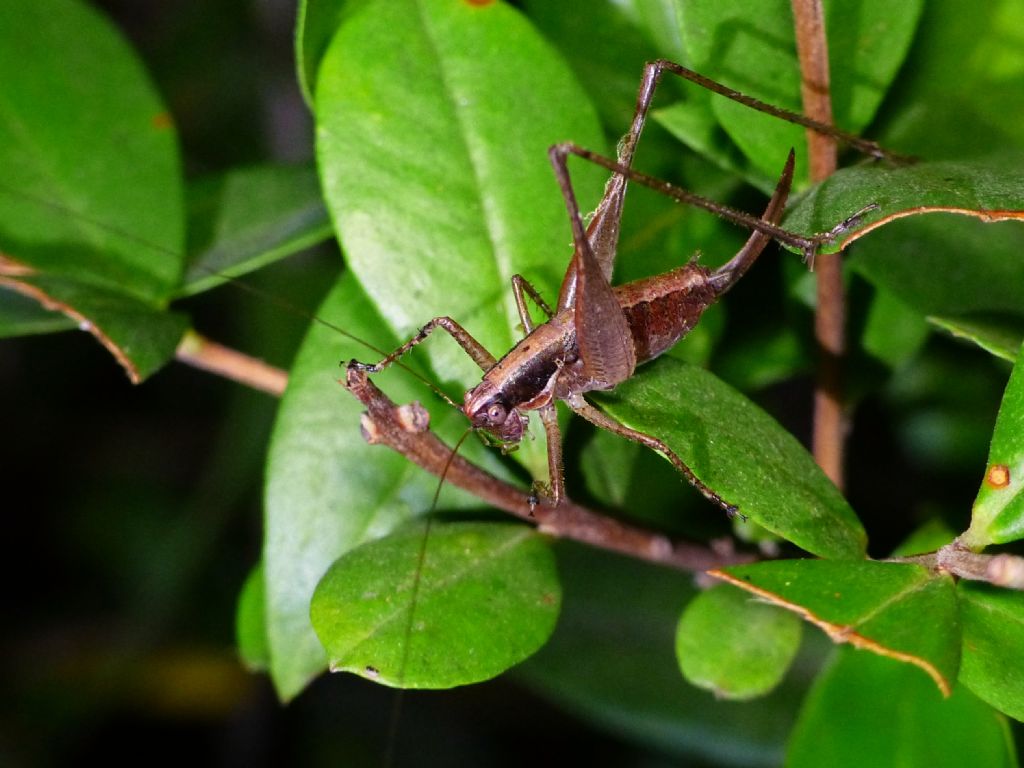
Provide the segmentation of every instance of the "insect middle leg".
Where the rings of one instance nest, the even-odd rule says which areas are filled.
[[[450,317],[442,316],[431,320],[420,329],[418,333],[394,351],[375,364],[361,363],[353,360],[348,363],[349,367],[372,374],[378,373],[391,365],[414,347],[421,343],[437,328],[444,330],[459,344],[485,373],[496,364],[496,358],[467,331]]]

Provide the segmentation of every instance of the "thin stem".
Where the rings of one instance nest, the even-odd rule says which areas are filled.
[[[956,540],[933,553],[897,558],[886,561],[918,564],[938,572],[948,573],[958,578],[986,582],[1001,587],[1019,590],[1024,590],[1024,558],[1006,553],[993,555],[987,555],[974,552]]]
[[[193,331],[187,331],[176,351],[176,357],[179,361],[238,382],[256,389],[278,397],[282,395],[287,384],[288,376],[286,372],[257,359],[210,340]]]
[[[818,348],[818,364],[814,406],[813,451],[816,461],[839,488],[844,486],[844,442],[847,426],[843,400],[842,371],[845,352],[845,304],[840,255],[834,254],[819,258],[817,272],[817,302],[815,320],[815,332]],[[797,47],[801,68],[801,81],[804,112],[815,121],[832,125],[828,53],[821,0],[791,0],[795,23]],[[836,142],[833,136],[807,129],[811,180],[816,182],[824,180],[835,171],[837,164]]]

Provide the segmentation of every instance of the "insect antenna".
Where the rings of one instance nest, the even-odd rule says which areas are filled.
[[[468,436],[476,430],[471,425],[462,434],[453,447],[439,477],[425,521],[422,535],[420,539],[412,589],[410,595],[406,622],[403,632],[402,651],[397,676],[398,684],[389,720],[386,749],[383,762],[385,768],[394,764],[394,753],[398,740],[398,735],[405,690],[402,686],[408,665],[412,635],[415,624],[415,615],[419,597],[422,570],[426,561],[428,543],[441,491],[452,463]]]

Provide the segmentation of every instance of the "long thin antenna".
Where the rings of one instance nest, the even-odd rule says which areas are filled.
[[[427,547],[440,494],[449,470],[462,445],[470,434],[474,432],[474,427],[469,427],[463,433],[452,449],[440,475],[425,522],[418,553],[414,580],[409,603],[408,617],[404,629],[402,651],[397,678],[399,686],[396,691],[389,723],[386,750],[383,763],[384,768],[390,768],[393,764],[405,690],[402,686],[409,660],[411,642],[421,583],[421,576],[426,559]]]

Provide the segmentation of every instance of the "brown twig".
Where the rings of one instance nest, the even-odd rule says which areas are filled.
[[[749,554],[733,552],[728,546],[719,549],[686,542],[674,541],[661,534],[628,525],[593,511],[566,499],[556,507],[537,502],[530,494],[500,480],[458,455],[452,458],[452,450],[429,430],[429,416],[419,403],[397,406],[370,380],[365,372],[350,367],[342,384],[368,409],[362,420],[363,435],[368,442],[387,446],[438,477],[444,475],[446,481],[466,490],[489,504],[535,525],[544,533],[581,542],[648,561],[690,571],[702,571],[723,565],[749,562],[755,558]]]
[[[287,384],[288,377],[287,373],[262,361],[212,341],[191,330],[185,334],[176,351],[176,357],[179,361],[238,382],[278,397],[282,395]]]
[[[987,555],[974,552],[956,540],[933,553],[892,559],[888,562],[899,562],[919,564],[938,572],[949,573],[959,578],[990,583],[996,586],[1024,591],[1024,558],[1008,554]]]
[[[838,487],[843,487],[843,450],[846,427],[842,390],[842,366],[845,349],[845,304],[840,255],[820,257],[817,267],[817,303],[815,319],[815,334],[819,351],[814,406],[813,452],[817,462]],[[801,87],[804,111],[807,116],[821,123],[832,125],[828,54],[821,0],[791,0],[795,23],[797,47],[801,68]],[[808,129],[807,134],[811,180],[817,182],[825,179],[835,171],[837,164],[836,141],[832,136]]]

